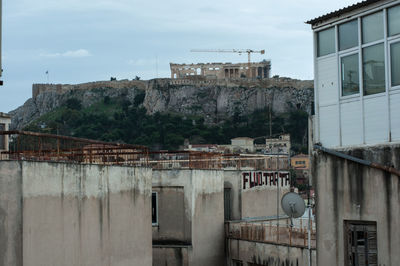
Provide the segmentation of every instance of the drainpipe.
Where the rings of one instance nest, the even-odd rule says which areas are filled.
[[[391,174],[398,175],[396,176],[400,177],[400,171],[392,167],[387,166],[373,162],[366,160],[360,159],[350,155],[340,152],[334,150],[328,149],[320,145],[314,144],[314,149],[320,150],[324,152],[335,156],[341,158],[348,160],[367,166],[388,172]]]

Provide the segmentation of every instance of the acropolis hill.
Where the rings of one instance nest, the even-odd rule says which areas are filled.
[[[65,103],[68,99],[73,98],[79,99],[84,107],[90,106],[107,96],[111,98],[123,98],[132,103],[137,94],[144,93],[143,107],[145,107],[148,114],[169,112],[184,115],[196,115],[203,116],[206,123],[213,124],[233,115],[236,110],[244,114],[248,114],[257,109],[262,109],[271,106],[274,113],[286,112],[292,108],[301,109],[310,113],[313,99],[313,81],[305,81],[287,78],[273,78],[258,80],[234,79],[217,80],[207,79],[203,77],[190,77],[182,79],[123,80],[115,81],[101,81],[78,84],[32,84],[32,98],[26,101],[24,105],[11,112],[13,129],[19,129],[41,116]]]

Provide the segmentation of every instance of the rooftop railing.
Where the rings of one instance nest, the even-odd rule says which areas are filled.
[[[275,220],[255,221],[230,221],[226,223],[226,235],[228,239],[246,240],[263,243],[278,244],[301,247],[308,247],[308,220],[301,220],[294,226],[290,226],[290,222],[289,219],[281,219],[279,223]],[[310,232],[311,248],[316,249],[316,235],[315,224],[311,221],[311,228]]]
[[[89,164],[114,165],[125,165],[143,167],[150,167],[154,169],[200,169],[265,170],[289,170],[289,161],[287,156],[268,156],[260,154],[226,154],[195,151],[151,151],[145,146],[100,141],[88,139],[25,131],[0,131],[0,137],[7,135],[9,140],[8,150],[0,151],[0,160],[17,160],[63,162]]]

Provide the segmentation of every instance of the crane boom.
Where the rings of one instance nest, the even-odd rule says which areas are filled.
[[[265,54],[265,50],[261,50],[243,49],[193,49],[189,51],[192,52],[207,52],[226,53],[237,53],[241,54],[246,53],[248,54],[248,62],[247,73],[247,77],[250,77],[250,73],[251,53],[256,53]]]
[[[191,52],[209,52],[226,53],[240,53],[238,54],[247,53],[257,53],[264,54],[265,52],[265,50],[258,50],[260,51],[249,49],[192,49]]]

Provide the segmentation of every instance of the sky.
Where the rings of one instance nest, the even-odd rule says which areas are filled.
[[[192,53],[190,49],[244,49],[265,50],[266,54],[252,54],[252,61],[271,60],[271,74],[300,79],[313,79],[312,28],[303,22],[357,2],[353,0],[249,0],[245,1],[231,0],[203,0],[199,1],[165,0],[142,1],[132,0],[3,0],[2,64],[4,85],[0,89],[0,112],[8,112],[20,106],[31,97],[32,83],[62,83],[73,84],[103,80],[109,80],[111,76],[120,79],[132,79],[136,76],[146,79],[170,77],[169,63],[247,62],[247,56],[234,53]]]

